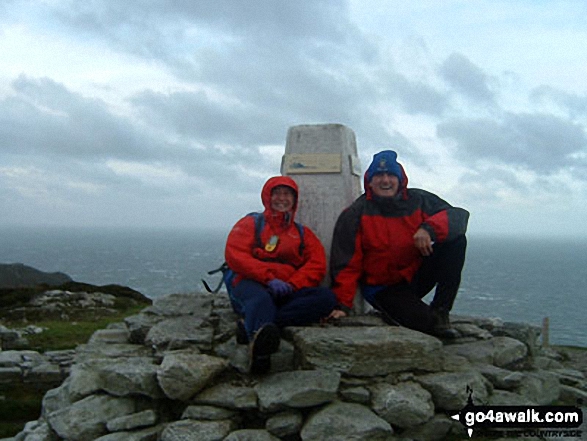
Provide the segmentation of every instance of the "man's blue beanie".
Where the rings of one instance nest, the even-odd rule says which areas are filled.
[[[384,150],[374,155],[373,160],[366,172],[367,182],[369,183],[376,174],[381,173],[388,173],[397,176],[401,184],[402,178],[402,172],[399,164],[397,161],[397,152],[390,150]]]

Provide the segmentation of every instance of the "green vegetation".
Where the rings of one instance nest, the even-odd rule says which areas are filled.
[[[76,321],[80,317],[73,321],[61,321],[57,320],[36,322],[35,325],[45,329],[42,333],[33,335],[26,337],[30,345],[30,349],[40,352],[55,350],[73,349],[80,344],[86,343],[93,333],[98,330],[106,328],[109,324],[122,321],[124,318],[139,313],[144,307],[144,305],[137,305],[129,308],[120,313],[95,319]],[[17,323],[9,324],[8,327],[18,327]]]
[[[34,385],[26,384],[13,384],[11,385],[0,385],[0,438],[12,437],[20,431],[26,422],[35,420],[40,416],[42,398],[45,393],[39,391]]]

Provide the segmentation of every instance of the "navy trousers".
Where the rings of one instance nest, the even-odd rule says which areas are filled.
[[[235,312],[244,317],[245,326],[250,342],[257,330],[267,323],[273,323],[280,328],[288,326],[303,326],[318,322],[329,315],[337,304],[336,295],[328,288],[323,287],[303,288],[285,297],[275,299],[268,291],[266,286],[254,281],[246,279],[236,285],[231,299]]]
[[[452,241],[434,245],[432,255],[425,257],[421,266],[411,281],[385,287],[375,294],[372,305],[383,313],[385,318],[391,322],[396,322],[403,326],[427,333],[431,332],[434,325],[432,309],[442,310],[449,312],[452,308],[461,280],[461,275],[464,264],[467,241],[464,235]],[[429,306],[422,299],[436,286],[434,297]]]

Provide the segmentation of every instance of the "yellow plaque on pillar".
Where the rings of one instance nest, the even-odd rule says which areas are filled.
[[[308,153],[306,154],[285,154],[283,157],[282,173],[287,175],[294,174],[311,174],[334,173],[342,173],[342,154],[338,153],[330,154]]]

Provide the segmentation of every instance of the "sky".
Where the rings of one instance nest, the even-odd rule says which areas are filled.
[[[582,0],[442,0],[300,0],[128,1],[112,0],[2,0],[0,10],[0,226],[195,228],[229,229],[243,214],[260,209],[260,189],[268,177],[279,174],[288,128],[302,124],[342,124],[354,131],[363,172],[376,151],[395,149],[413,187],[423,188],[470,212],[469,234],[483,234],[587,237],[587,4]]]

